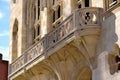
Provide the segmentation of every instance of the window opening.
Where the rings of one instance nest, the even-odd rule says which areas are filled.
[[[34,7],[34,22],[35,24],[36,16],[36,7]]]
[[[14,47],[12,51],[14,51],[11,53],[14,53],[14,56],[12,56],[12,60],[15,60],[18,56],[18,20],[16,18],[13,28],[13,47]]]
[[[53,6],[55,4],[55,0],[53,0]]]
[[[60,9],[60,5],[58,8],[58,18],[60,18],[60,12],[61,14]]]
[[[55,10],[53,13],[53,24],[55,21]]]
[[[89,7],[89,0],[85,0],[85,7]]]
[[[78,8],[81,8],[81,4],[79,4]]]
[[[40,33],[40,25],[38,25],[37,32],[38,37]]]
[[[38,0],[38,20],[40,17],[40,0]]]
[[[36,32],[35,34],[35,29],[34,27],[33,34],[33,40],[34,40],[36,36],[35,37]]]

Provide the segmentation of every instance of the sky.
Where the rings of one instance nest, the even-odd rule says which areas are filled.
[[[0,53],[4,54],[3,55],[3,59],[6,60],[10,59],[9,58],[9,39],[10,41],[9,37],[10,25],[10,0],[0,0]]]

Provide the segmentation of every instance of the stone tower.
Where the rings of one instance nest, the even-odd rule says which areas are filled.
[[[10,9],[11,14],[10,19],[10,62],[14,61],[18,57],[23,53],[24,50],[25,52],[26,46],[26,29],[25,25],[26,27],[26,21],[25,23],[26,19],[25,21],[26,17],[26,12],[24,11],[26,11],[24,7],[25,7],[26,0],[11,0],[10,3],[11,4]]]
[[[120,59],[119,44],[120,46],[119,37],[119,25],[120,13],[119,9],[120,4],[120,0],[63,0],[11,0],[11,6],[10,29],[10,54],[9,77],[10,80],[119,80],[120,78],[119,74],[120,66]]]

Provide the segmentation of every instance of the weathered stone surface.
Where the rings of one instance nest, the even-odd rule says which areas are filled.
[[[120,9],[119,4],[120,6],[119,0],[112,1],[104,0],[47,0],[16,0],[16,4],[11,0],[11,7],[10,30],[10,68],[9,80],[14,80],[120,80],[119,64],[119,60],[116,61],[115,59],[116,54],[120,54],[119,50],[120,40],[119,41],[120,33],[120,22],[119,24],[120,18]],[[118,58],[119,59],[119,55]]]

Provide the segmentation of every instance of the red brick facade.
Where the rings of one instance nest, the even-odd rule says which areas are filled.
[[[8,80],[8,61],[2,60],[2,55],[0,53],[0,80]]]

